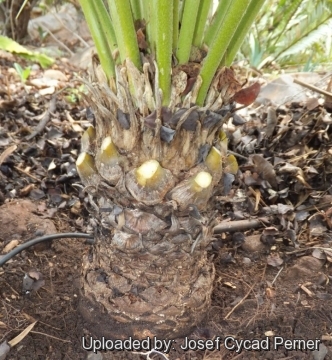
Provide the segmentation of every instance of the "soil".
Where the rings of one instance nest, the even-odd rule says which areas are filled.
[[[216,257],[215,263],[217,272],[209,320],[188,338],[206,340],[219,336],[224,340],[228,335],[238,339],[265,339],[270,333],[285,339],[320,339],[331,334],[332,298],[330,285],[326,282],[331,270],[322,261],[311,256],[303,256],[289,260],[282,270],[266,265],[266,255],[264,251],[253,254],[239,249],[234,257],[235,263],[227,264],[213,252]],[[16,346],[12,350],[6,359],[86,359],[89,353],[82,348],[82,337],[90,332],[84,325],[77,310],[77,287],[79,279],[82,254],[89,250],[89,245],[78,239],[54,240],[46,249],[29,248],[10,260],[0,272],[1,305],[0,309],[1,341],[11,339],[33,322],[38,321],[32,331]],[[6,244],[14,239],[33,238],[40,228],[47,233],[55,233],[53,222],[32,213],[38,214],[37,205],[27,200],[17,200],[4,205],[0,209],[0,225],[6,224],[5,236],[0,239]],[[235,351],[227,350],[222,346],[220,351],[184,351],[178,348],[185,344],[184,339],[177,339],[175,349],[169,355],[169,359],[255,359],[316,359],[310,351],[293,351],[280,347],[278,351],[242,352],[238,355]],[[27,293],[22,290],[23,276],[33,270],[38,271],[44,276],[45,285],[36,291]],[[146,358],[129,352],[109,352],[103,354],[103,359]],[[324,359],[332,359],[331,341],[323,341],[328,352]],[[60,220],[57,224],[59,233],[69,231]],[[300,288],[301,283],[305,285],[311,296]],[[243,265],[244,259],[252,258],[251,264]],[[323,292],[328,294],[320,299],[316,297]],[[8,215],[13,219],[11,223],[7,222]],[[157,355],[150,358],[158,359]]]
[[[140,354],[128,351],[111,351],[95,354],[82,348],[82,337],[90,335],[78,312],[78,286],[82,256],[91,247],[82,239],[60,239],[27,249],[14,257],[0,269],[0,345],[20,334],[31,324],[36,322],[33,328],[7,354],[6,360],[71,359],[195,359],[304,359],[325,360],[332,359],[332,266],[331,231],[328,212],[321,211],[313,203],[310,216],[300,223],[296,242],[290,241],[280,231],[280,224],[293,221],[288,212],[280,212],[271,218],[269,228],[262,223],[261,228],[242,231],[244,238],[240,242],[230,233],[218,235],[210,250],[211,260],[215,262],[216,276],[211,308],[206,322],[188,337],[193,340],[207,341],[205,348],[216,337],[221,337],[220,350],[182,350],[186,339],[177,339],[170,353],[162,356],[156,353]],[[17,146],[0,165],[0,253],[30,239],[47,234],[70,232],[86,232],[90,230],[89,219],[77,174],[72,171],[79,147],[79,138],[87,122],[83,102],[69,103],[65,101],[66,91],[57,98],[56,111],[52,111],[52,119],[40,132],[27,141],[38,123],[36,116],[45,114],[50,104],[51,97],[37,97],[38,89],[32,87],[28,93],[8,69],[13,65],[7,62],[6,80],[13,81],[16,97],[14,104],[5,94],[1,102],[0,155],[13,144]],[[232,339],[253,340],[252,345],[263,339],[260,350],[243,350],[239,352],[225,347],[236,346]],[[319,340],[319,351],[295,350],[292,340]],[[23,290],[23,280],[26,274],[33,275],[43,281],[31,291]],[[68,83],[75,87],[75,81],[68,63],[57,63],[56,70],[64,73]],[[218,221],[225,221],[225,216],[230,204],[221,205]],[[280,342],[288,340],[283,346],[274,347],[275,338]],[[277,231],[272,240],[264,231]],[[269,340],[269,352],[261,347]],[[295,202],[294,193],[290,199]],[[313,342],[306,342],[309,348]]]

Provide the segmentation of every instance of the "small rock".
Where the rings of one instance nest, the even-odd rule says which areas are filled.
[[[328,350],[324,344],[322,342],[319,346],[319,350],[316,350],[312,352],[312,353],[314,360],[324,360],[326,355],[327,355],[328,351]]]
[[[96,354],[92,352],[90,352],[87,356],[86,360],[103,360],[102,354],[100,352],[96,352],[98,353]]]
[[[90,46],[92,47],[87,48],[82,51],[79,52],[73,56],[72,57],[70,60],[71,64],[72,64],[77,67],[84,70],[87,70],[91,64],[91,60],[92,56],[95,52],[96,51],[94,46]]]
[[[38,64],[34,64],[31,66],[31,70],[34,71],[39,71],[40,70],[40,66]]]
[[[288,279],[292,279],[298,281],[307,280],[312,277],[317,275],[319,271],[322,267],[324,263],[320,260],[311,256],[304,256],[299,259],[298,259],[296,264],[289,269],[287,275]]]
[[[262,252],[265,250],[265,246],[260,240],[260,236],[259,234],[257,235],[248,236],[245,238],[245,242],[241,244],[242,249],[248,252]]]
[[[4,342],[0,344],[0,360],[5,360],[7,355],[10,351],[10,347],[6,341],[4,341]]]
[[[50,79],[62,81],[66,82],[67,80],[67,79],[66,75],[62,72],[58,70],[52,69],[45,70],[44,77],[46,77]]]
[[[9,252],[10,251],[14,248],[19,245],[19,241],[17,240],[11,240],[4,248],[2,252],[5,253]]]

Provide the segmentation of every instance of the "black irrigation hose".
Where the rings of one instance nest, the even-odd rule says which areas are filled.
[[[0,267],[1,267],[8,261],[13,257],[22,251],[32,246],[44,241],[57,239],[64,238],[83,238],[93,240],[94,237],[91,235],[83,233],[61,233],[59,234],[55,234],[47,235],[30,240],[17,247],[5,255],[1,257],[0,258]],[[95,242],[93,241],[87,241],[88,244],[92,244]]]

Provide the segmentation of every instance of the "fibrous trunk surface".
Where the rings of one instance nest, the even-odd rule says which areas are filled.
[[[96,227],[96,244],[91,252],[84,257],[83,262],[80,309],[89,329],[94,334],[114,339],[121,338],[155,336],[162,338],[175,338],[187,335],[204,319],[209,308],[214,276],[214,265],[208,257],[206,249],[212,238],[214,212],[212,198],[213,193],[223,176],[222,165],[226,154],[220,135],[221,127],[230,110],[222,103],[238,89],[223,88],[220,80],[228,69],[220,72],[211,87],[205,109],[193,106],[200,79],[196,79],[195,85],[188,91],[188,77],[186,72],[181,70],[173,71],[171,103],[166,107],[162,106],[162,95],[159,90],[157,72],[153,63],[146,61],[141,74],[128,60],[125,65],[117,68],[117,77],[115,83],[109,85],[98,76],[98,68],[94,67],[94,75],[88,84],[89,92],[88,101],[95,117],[95,127],[89,128],[82,138],[82,152],[77,161],[77,168],[89,197],[92,219]]]

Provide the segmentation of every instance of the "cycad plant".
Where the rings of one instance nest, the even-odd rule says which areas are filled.
[[[322,0],[318,2],[311,0],[296,0],[292,1],[282,0],[270,0],[263,5],[259,15],[256,19],[255,23],[241,49],[243,55],[248,58],[251,65],[258,68],[269,65],[273,62],[277,62],[280,66],[291,65],[296,65],[308,63],[320,63],[323,61],[330,61],[331,54],[332,2],[329,0]]]
[[[264,0],[222,0],[211,20],[213,0],[109,0],[106,6],[102,0],[80,0],[97,49],[87,85],[89,92],[87,99],[95,117],[95,126],[87,129],[82,138],[82,151],[77,160],[77,170],[89,196],[92,218],[96,226],[96,246],[83,258],[80,309],[92,333],[112,338],[156,336],[160,338],[173,338],[187,335],[204,319],[209,308],[215,267],[205,251],[212,239],[215,213],[213,194],[221,188],[226,166],[229,178],[236,170],[236,162],[233,155],[227,156],[227,141],[222,130],[223,123],[229,118],[234,105],[234,99],[241,99],[241,85],[235,78],[232,70],[222,66],[230,64]]]

